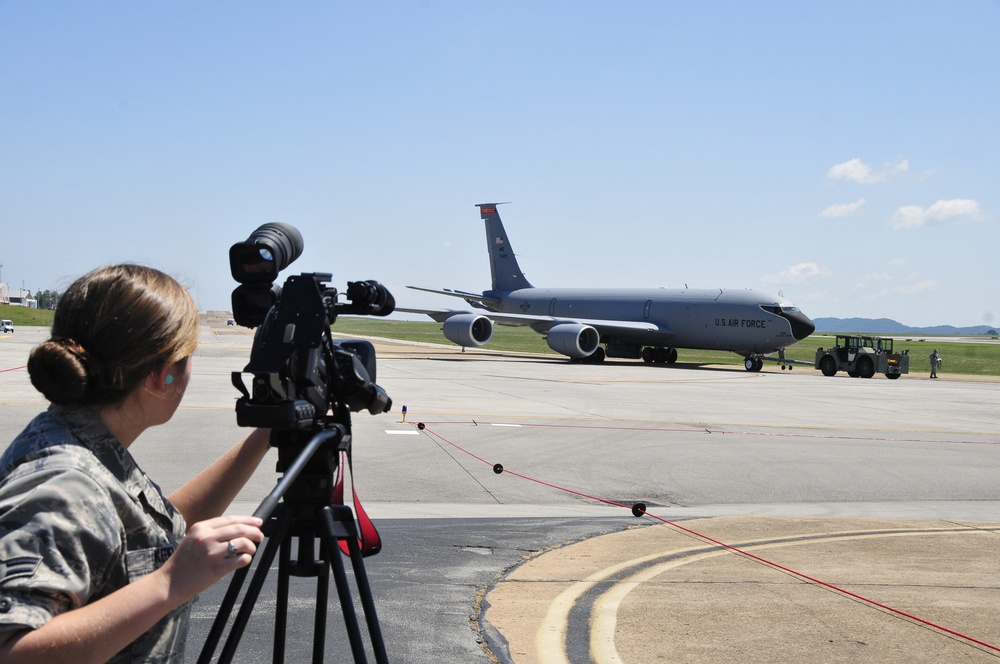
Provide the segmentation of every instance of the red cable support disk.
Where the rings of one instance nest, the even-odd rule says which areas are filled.
[[[995,652],[1000,652],[1000,647],[882,603],[790,568],[683,526],[678,523],[649,513],[644,503],[625,504],[570,489],[520,473],[506,469],[499,463],[492,463],[462,447],[434,431],[428,430],[424,421],[414,425],[420,430],[450,446],[466,455],[492,467],[495,474],[506,474],[569,494],[608,505],[629,509],[634,517],[640,518],[645,515],[664,525],[669,526],[694,538],[721,548],[790,575],[807,583],[814,584],[870,606],[879,609]],[[567,428],[611,428],[609,427],[585,427],[576,425]],[[550,427],[560,425],[521,425],[525,426]],[[661,431],[661,429],[640,429],[652,431]],[[461,424],[456,422],[449,422],[445,424]]]

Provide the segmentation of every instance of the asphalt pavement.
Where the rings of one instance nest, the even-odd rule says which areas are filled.
[[[395,401],[390,413],[353,415],[354,486],[382,536],[383,550],[364,562],[390,662],[453,662],[862,661],[995,661],[1000,653],[998,558],[1000,430],[995,413],[1000,382],[909,374],[898,381],[828,378],[809,368],[751,374],[740,368],[683,364],[663,368],[629,361],[584,366],[551,358],[378,341],[378,381]],[[245,366],[253,338],[218,315],[206,319],[189,392],[172,422],[147,432],[132,449],[140,463],[169,493],[245,433],[235,423],[231,372]],[[46,404],[30,385],[23,367],[29,349],[48,335],[45,329],[21,328],[0,339],[0,441],[3,446]],[[278,590],[272,568],[233,661],[257,662],[271,659]],[[308,660],[313,638],[315,580],[293,578],[289,592],[289,632],[286,661]],[[228,584],[224,583],[201,595],[193,617],[188,659],[196,660]],[[328,662],[353,660],[336,594],[331,592],[322,647]],[[252,512],[279,479],[272,458],[265,461],[230,510]],[[362,629],[369,660],[374,661],[367,629]],[[349,572],[347,584],[356,595],[356,577]]]

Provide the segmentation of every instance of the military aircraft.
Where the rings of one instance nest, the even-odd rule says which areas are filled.
[[[477,204],[485,224],[493,287],[481,293],[434,289],[412,286],[408,288],[464,299],[475,311],[448,309],[431,310],[397,307],[395,311],[424,314],[443,324],[443,335],[462,347],[478,347],[490,342],[494,324],[529,327],[544,336],[550,348],[576,361],[601,363],[606,357],[640,359],[648,363],[674,364],[678,357],[677,349],[725,350],[742,355],[747,371],[760,371],[766,359],[790,364],[781,352],[780,359],[765,357],[809,336],[815,329],[813,321],[788,301],[745,290],[703,289],[542,288],[531,285],[522,273],[497,210],[498,203]]]

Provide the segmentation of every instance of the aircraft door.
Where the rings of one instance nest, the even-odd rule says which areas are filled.
[[[555,313],[557,300],[558,299],[554,298],[550,301],[549,305],[548,314],[551,316],[555,316]]]

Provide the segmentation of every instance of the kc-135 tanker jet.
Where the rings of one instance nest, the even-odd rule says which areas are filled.
[[[494,325],[528,326],[544,336],[550,348],[576,361],[601,362],[607,357],[641,359],[648,363],[675,363],[680,349],[728,350],[744,357],[747,371],[760,371],[768,354],[782,350],[813,333],[816,325],[791,302],[745,290],[705,289],[542,288],[529,283],[519,267],[497,210],[497,204],[477,204],[485,224],[492,276],[492,288],[480,294],[450,290],[439,290],[410,286],[416,290],[461,298],[478,311],[409,309],[397,307],[396,311],[425,314],[443,325],[444,337],[463,347],[480,347],[491,340]],[[782,351],[779,361],[786,364]]]

